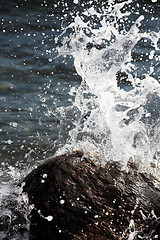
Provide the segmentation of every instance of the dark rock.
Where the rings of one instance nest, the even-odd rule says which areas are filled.
[[[128,164],[128,171],[122,171],[117,162],[109,162],[103,167],[95,163],[94,160],[80,152],[75,152],[71,154],[59,156],[49,160],[30,173],[24,180],[25,184],[23,191],[28,193],[29,203],[34,205],[33,209],[30,215],[30,240],[65,240],[69,239],[78,240],[76,239],[93,240],[128,239],[130,234],[134,234],[135,239],[139,239],[150,234],[150,229],[154,230],[156,238],[160,239],[159,227],[160,223],[158,219],[154,218],[150,212],[154,212],[159,218],[160,214],[160,190],[154,186],[152,178],[138,172],[137,167],[130,161]]]

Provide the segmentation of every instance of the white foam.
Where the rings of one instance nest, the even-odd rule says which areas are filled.
[[[139,28],[145,16],[139,16],[135,22],[127,32],[124,27],[120,32],[118,25],[118,20],[125,25],[125,18],[131,13],[122,11],[121,10],[123,6],[131,1],[113,5],[111,1],[108,9],[101,14],[101,19],[98,29],[89,21],[85,21],[78,14],[74,22],[70,24],[68,28],[72,28],[73,32],[69,38],[64,37],[63,46],[59,49],[59,54],[70,55],[74,56],[74,63],[77,73],[82,77],[82,81],[81,85],[77,91],[73,106],[79,110],[82,118],[75,122],[75,128],[70,131],[68,143],[64,146],[63,150],[74,149],[78,147],[83,149],[88,147],[88,152],[91,148],[103,153],[104,164],[106,159],[117,160],[121,162],[125,169],[128,161],[131,157],[137,163],[142,171],[151,171],[152,173],[156,170],[151,167],[151,163],[155,161],[154,156],[160,141],[158,133],[159,131],[159,122],[157,119],[155,124],[148,121],[153,117],[147,106],[150,100],[154,105],[154,98],[160,99],[160,86],[157,80],[146,74],[143,80],[136,77],[136,74],[132,75],[132,71],[136,72],[136,67],[132,61],[131,52],[136,43],[143,37],[150,38],[155,49],[150,52],[149,59],[153,59],[155,50],[158,49],[158,40],[159,32],[140,32]],[[128,73],[128,80],[132,86],[132,90],[126,91],[117,85],[116,73],[121,70]],[[93,7],[84,14],[89,16],[96,15],[100,17],[99,13],[96,14],[96,10]],[[102,45],[105,39],[108,43],[101,50],[97,49],[96,45]],[[87,48],[88,43],[92,43],[92,49]],[[89,114],[82,123],[83,116]],[[152,66],[149,73],[153,73],[154,69]],[[156,176],[160,173],[157,167]],[[84,97],[88,94],[91,97]]]

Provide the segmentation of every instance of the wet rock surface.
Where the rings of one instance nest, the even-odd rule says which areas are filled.
[[[25,185],[22,190],[28,194],[29,204],[33,204],[33,209],[30,214],[30,240],[66,240],[89,239],[93,240],[118,239],[151,239],[160,239],[160,204],[160,192],[159,188],[154,186],[152,177],[138,172],[136,167],[132,162],[128,162],[128,171],[122,171],[117,162],[109,162],[103,167],[95,163],[91,157],[87,156],[80,152],[74,152],[70,154],[63,155],[50,159],[33,171],[24,179]]]

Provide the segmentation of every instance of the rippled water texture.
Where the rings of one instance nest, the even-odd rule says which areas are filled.
[[[62,22],[65,14],[69,14],[69,10],[61,3],[48,3],[33,1],[29,1],[22,3],[19,1],[1,1],[0,12],[1,10],[0,39],[0,68],[1,72],[0,79],[0,142],[1,146],[0,151],[0,160],[3,165],[17,165],[19,168],[24,162],[25,168],[31,156],[32,162],[40,156],[41,159],[49,149],[54,148],[54,141],[58,138],[60,119],[56,112],[57,107],[63,107],[71,105],[68,93],[70,87],[79,85],[81,79],[77,75],[71,60],[62,58],[54,60],[56,53],[56,46],[61,44],[57,42],[57,37],[64,27]]]

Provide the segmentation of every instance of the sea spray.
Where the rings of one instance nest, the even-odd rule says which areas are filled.
[[[109,160],[120,161],[125,169],[130,158],[138,165],[142,171],[151,172],[155,171],[152,167],[156,165],[156,177],[158,175],[159,161],[156,156],[159,146],[159,110],[156,104],[160,102],[160,87],[159,83],[152,75],[155,68],[151,65],[147,73],[142,77],[138,76],[136,65],[132,55],[133,49],[142,38],[151,40],[152,44],[152,51],[146,54],[151,61],[155,51],[159,49],[158,46],[159,32],[142,32],[140,29],[144,19],[143,15],[138,16],[134,23],[127,30],[127,20],[130,13],[122,11],[123,5],[132,1],[119,4],[115,4],[111,1],[109,6],[100,16],[93,8],[93,7],[84,12],[84,16],[88,16],[89,20],[85,21],[84,17],[77,15],[74,22],[70,24],[61,36],[65,35],[62,47],[58,49],[60,55],[73,55],[75,68],[82,79],[81,86],[77,89],[75,99],[73,103],[73,111],[78,112],[78,119],[73,123],[75,126],[69,133],[68,143],[64,146],[63,150],[82,148],[86,151],[94,151],[103,156],[104,161]],[[121,79],[119,85],[117,77],[119,72],[127,76],[125,80]],[[90,20],[91,17],[99,18],[98,24]],[[66,37],[66,33],[67,29],[72,29],[72,33]],[[149,105],[151,105],[158,111],[153,113]],[[121,28],[117,23],[120,22]]]
[[[8,185],[8,186],[3,187],[3,189],[0,188],[1,197],[0,202],[1,206],[0,211],[0,238],[3,239],[18,240],[23,239],[28,240],[29,238],[29,233],[28,235],[30,224],[29,215],[34,206],[30,205],[29,207],[27,194],[23,193],[23,185],[18,187]]]
[[[61,48],[56,47],[60,55],[68,55],[73,57],[76,71],[82,78],[81,85],[77,89],[74,87],[70,89],[70,93],[71,97],[75,97],[72,106],[57,108],[57,112],[61,114],[61,127],[66,120],[70,121],[64,133],[69,135],[67,141],[63,142],[64,147],[59,149],[56,154],[60,154],[64,152],[81,149],[87,154],[99,155],[103,165],[107,160],[120,161],[125,169],[128,161],[133,161],[140,166],[139,170],[145,172],[151,172],[157,179],[159,176],[160,152],[159,145],[160,127],[159,119],[160,93],[159,84],[154,74],[159,62],[159,31],[151,32],[141,29],[145,18],[136,12],[134,16],[134,21],[130,21],[131,10],[123,11],[126,4],[132,3],[131,0],[116,5],[114,1],[108,1],[108,8],[104,8],[97,9],[93,7],[87,9],[82,14],[78,13],[74,20],[64,31],[59,38],[63,39]],[[27,196],[22,194],[22,189],[18,187],[12,190],[12,185],[3,183],[1,191],[1,201],[2,209],[0,215],[3,222],[9,221],[8,227],[13,224],[13,219],[19,220],[14,210],[17,205],[18,212],[22,214],[24,222],[20,227],[26,229],[26,234],[23,239],[29,239],[27,232],[29,227],[28,215],[30,211],[27,207],[28,201]],[[134,49],[138,41],[143,39],[147,42],[150,38],[151,44],[146,56],[146,60],[147,69],[143,77],[136,64],[136,55],[134,56]],[[20,234],[16,233],[18,226],[15,220],[15,234],[12,239],[22,239]],[[14,168],[8,170],[19,178],[23,173],[17,174]],[[141,67],[143,57],[140,57],[138,65]],[[3,237],[8,234],[5,230],[2,233]],[[135,226],[132,220],[130,227]],[[130,239],[134,234],[134,232],[130,234]],[[67,30],[71,30],[69,36]],[[8,207],[12,202],[13,206]],[[12,181],[16,180],[13,176]]]

